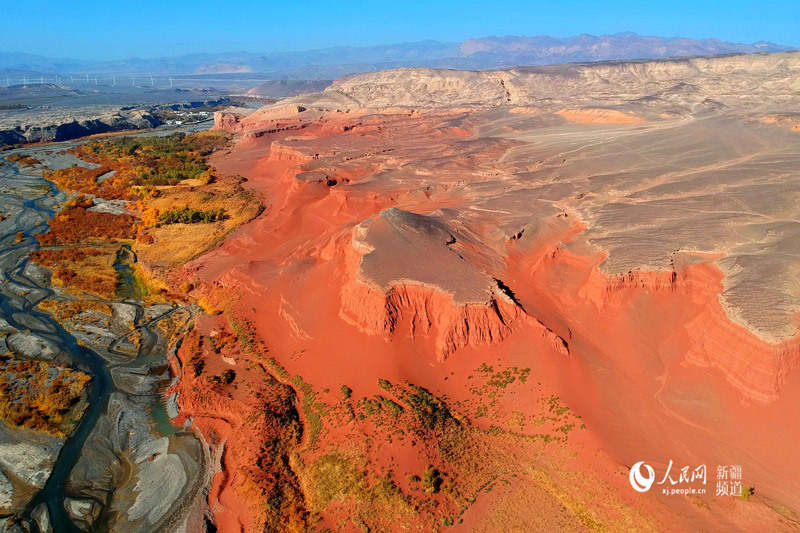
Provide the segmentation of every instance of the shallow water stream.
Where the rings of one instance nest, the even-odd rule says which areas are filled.
[[[116,394],[115,409],[126,416],[127,432],[146,434],[135,439],[114,434],[113,439],[124,443],[117,448],[131,448],[130,454],[168,438],[171,447],[180,446],[181,454],[163,452],[164,457],[177,456],[184,467],[187,487],[196,485],[202,471],[202,448],[191,443],[192,435],[187,432],[173,438],[181,429],[170,425],[160,395],[169,377],[166,366],[169,339],[157,329],[160,322],[181,309],[187,321],[192,313],[182,308],[161,305],[148,308],[141,302],[142,295],[133,282],[130,264],[136,259],[129,247],[121,248],[115,267],[121,274],[121,287],[116,304],[133,316],[130,332],[119,334],[119,326],[109,328],[114,337],[101,355],[92,344],[82,341],[46,313],[36,307],[43,299],[62,296],[51,287],[41,268],[29,264],[29,256],[38,246],[35,236],[47,230],[47,221],[54,215],[57,204],[66,199],[66,195],[41,176],[41,170],[19,167],[2,159],[10,152],[1,152],[0,160],[0,210],[7,218],[0,222],[0,317],[15,329],[43,340],[59,354],[57,359],[92,376],[88,389],[88,406],[75,430],[65,439],[47,481],[15,519],[34,532],[48,527],[55,531],[80,531],[65,509],[65,492],[77,463],[85,453],[87,441],[101,443],[112,424],[97,428],[98,420],[107,413],[111,396]],[[66,143],[13,150],[35,157],[50,169],[63,168],[75,164],[85,164],[62,152],[78,143]],[[136,505],[155,505],[133,489],[127,489]],[[163,524],[171,513],[161,512],[150,525]],[[140,517],[127,518],[132,530],[142,526]],[[34,515],[41,515],[41,505],[47,506],[49,518],[34,520]],[[82,470],[91,472],[95,460],[86,458]],[[138,343],[133,347],[127,340],[131,334],[137,335]],[[7,530],[15,530],[11,519],[5,526]],[[176,501],[173,507],[187,503]],[[109,487],[112,495],[117,487]]]

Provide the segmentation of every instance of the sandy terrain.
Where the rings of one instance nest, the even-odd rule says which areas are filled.
[[[236,147],[212,160],[221,172],[243,174],[268,209],[217,248],[186,266],[184,276],[231,315],[248,322],[275,362],[308,387],[294,386],[303,406],[311,393],[320,410],[301,409],[304,430],[318,430],[294,449],[290,466],[303,487],[310,525],[334,529],[454,526],[455,530],[635,530],[793,530],[800,519],[800,467],[795,454],[798,415],[797,264],[800,137],[778,117],[797,110],[800,53],[585,65],[479,73],[418,69],[365,74],[338,81],[322,93],[293,98],[245,117],[218,115],[217,125],[238,134]],[[419,433],[421,442],[406,440],[370,418],[348,418],[345,411],[394,399],[402,414],[411,408],[407,384],[422,386],[451,406],[462,438],[454,449],[451,432]],[[653,465],[660,479],[672,459],[676,465],[707,465],[707,495],[637,494],[628,483],[628,468],[639,460]],[[387,479],[418,508],[409,517],[389,490],[384,511],[370,513],[360,504],[373,490],[338,488],[320,497],[320,471],[349,472],[336,452],[363,466],[369,480]],[[214,513],[220,531],[257,530],[263,526],[234,497],[257,498],[240,483],[220,486]],[[534,435],[551,397],[582,418],[568,429],[550,429],[542,446]],[[744,486],[756,488],[751,498],[714,495],[718,465],[741,465]],[[428,504],[409,480],[427,464],[444,471],[447,496],[431,490]],[[517,376],[525,368],[532,378],[498,390],[490,403],[475,390],[481,375]],[[225,359],[238,371],[253,364],[242,354]],[[185,416],[202,416],[203,407],[183,398]],[[198,324],[197,335],[211,335],[220,324]],[[233,459],[223,469],[237,473],[248,463]]]

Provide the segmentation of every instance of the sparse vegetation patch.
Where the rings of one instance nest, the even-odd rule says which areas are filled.
[[[0,418],[13,426],[43,431],[56,436],[63,437],[69,434],[77,424],[86,406],[84,389],[92,378],[86,374],[49,362],[34,360],[22,360],[7,355],[0,357]]]

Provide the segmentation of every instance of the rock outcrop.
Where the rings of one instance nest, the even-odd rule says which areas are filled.
[[[800,52],[783,52],[772,54],[752,54],[708,57],[570,64],[538,67],[524,67],[495,71],[468,71],[406,68],[359,74],[339,79],[320,93],[300,96],[283,101],[280,106],[290,102],[313,107],[340,109],[385,109],[399,106],[413,109],[432,108],[515,106],[541,106],[554,109],[602,103],[604,107],[627,105],[643,110],[673,107],[686,111],[701,105],[711,109],[709,97],[720,104],[739,107],[797,93],[800,68]]]
[[[129,110],[116,112],[78,120],[70,118],[49,124],[26,124],[0,131],[0,144],[14,144],[44,142],[63,141],[95,134],[124,130],[152,128],[162,124],[161,120],[151,113],[143,110]]]
[[[0,146],[30,143],[64,141],[92,135],[118,131],[155,128],[166,123],[165,114],[176,111],[190,111],[198,108],[219,106],[228,103],[227,97],[213,100],[200,100],[171,104],[140,107],[124,107],[108,105],[92,105],[80,107],[55,107],[51,109],[21,112],[0,117]]]
[[[365,258],[376,251],[370,246],[362,228],[356,228],[351,246],[344,251],[347,277],[341,288],[340,318],[370,335],[378,335],[390,340],[396,335],[408,335],[422,344],[430,342],[437,358],[442,361],[467,345],[475,347],[496,344],[508,337],[514,330],[525,325],[533,328],[549,341],[555,351],[568,355],[568,343],[534,317],[529,316],[506,286],[473,267],[462,273],[456,272],[454,266],[464,262],[463,258],[454,265],[448,265],[447,261],[437,260],[433,251],[422,252],[427,259],[420,264],[431,265],[445,274],[438,284],[426,283],[430,279],[424,271],[408,272],[409,279],[377,283],[368,274],[392,268],[386,263],[383,269],[376,269],[374,265],[365,272]],[[404,214],[400,218],[420,220],[420,215]],[[431,222],[427,232],[442,230]],[[420,255],[412,254],[411,260],[419,262]],[[440,239],[442,247],[448,246],[444,239]],[[454,284],[447,284],[448,275]]]

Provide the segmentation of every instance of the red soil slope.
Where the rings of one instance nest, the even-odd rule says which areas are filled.
[[[581,225],[573,213],[543,216],[537,230],[505,240],[500,250],[468,249],[498,282],[484,302],[458,301],[453,291],[410,277],[395,280],[388,289],[365,277],[358,267],[369,250],[360,244],[364,223],[391,207],[422,214],[469,208],[470,199],[460,196],[458,182],[465,172],[484,172],[512,146],[490,142],[467,148],[469,116],[457,123],[448,114],[362,116],[308,111],[285,118],[255,115],[243,120],[227,118],[220,124],[243,135],[230,153],[218,154],[213,162],[220,172],[242,174],[267,207],[262,215],[230,236],[220,247],[188,265],[185,274],[208,297],[228,304],[231,315],[249,320],[279,365],[313,386],[318,401],[335,405],[341,385],[348,385],[356,399],[382,393],[377,379],[418,384],[454,404],[469,405],[475,369],[484,363],[507,369],[529,367],[536,383],[499,400],[497,413],[536,416],[539,397],[558,397],[586,426],[563,443],[536,454],[524,445],[498,446],[492,457],[536,457],[529,477],[510,477],[502,489],[477,495],[455,525],[456,530],[546,529],[647,530],[781,530],[795,527],[800,507],[800,462],[794,452],[800,433],[797,341],[771,346],[728,320],[719,302],[722,274],[709,257],[680,256],[671,272],[634,272],[610,279],[599,270],[603,254],[580,244]],[[224,465],[210,497],[220,531],[259,530],[265,521],[247,510],[258,507],[259,494],[235,479],[259,454],[248,452],[266,431],[242,423],[250,408],[232,399],[211,404],[221,420],[216,423],[188,381],[183,383],[182,408],[204,434],[228,435]],[[661,477],[670,459],[677,465],[708,465],[708,495],[701,497],[635,493],[628,483],[628,467],[639,460],[649,462]],[[369,452],[374,470],[391,467],[402,490],[406,473],[419,472],[429,457],[397,440]],[[328,450],[346,447],[377,433],[373,427],[347,425],[322,432],[316,445],[298,445],[304,465]],[[744,485],[756,487],[751,499],[714,496],[716,465],[742,465]],[[249,370],[248,357],[230,356],[238,380],[257,380],[246,387],[258,391],[261,372]],[[433,179],[408,164],[426,156],[433,150],[442,161]],[[336,510],[327,510],[318,526],[338,527]],[[508,420],[474,419],[477,427],[509,426]],[[199,323],[196,335],[209,335],[220,324]],[[403,171],[396,180],[379,180],[376,175]],[[183,344],[182,359],[191,358],[190,343]],[[403,142],[417,144],[412,151],[398,149]],[[296,484],[292,476],[274,483]],[[422,530],[434,526],[419,518]],[[489,223],[478,230],[492,233]]]

